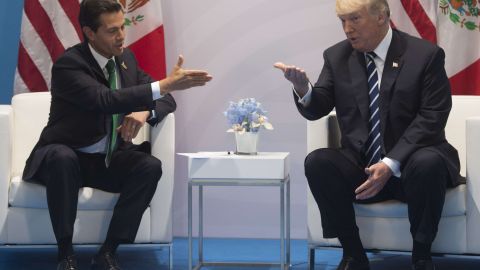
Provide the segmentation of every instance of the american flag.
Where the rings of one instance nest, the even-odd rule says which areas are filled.
[[[388,0],[391,11],[391,19],[393,26],[412,35],[425,39],[437,44],[445,50],[446,56],[446,63],[445,67],[450,80],[453,94],[462,95],[480,95],[480,20],[479,16],[480,4],[478,0]]]
[[[22,21],[18,61],[14,85],[14,94],[25,92],[50,91],[51,67],[58,57],[68,48],[82,41],[83,39],[82,31],[78,22],[79,6],[80,0],[25,0]],[[125,13],[126,37],[125,45],[134,51],[141,67],[155,79],[162,79],[166,76],[163,22],[161,4],[161,0],[120,0],[118,1],[124,8]]]

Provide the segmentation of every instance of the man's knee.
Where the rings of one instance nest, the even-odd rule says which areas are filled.
[[[436,172],[436,171],[445,169],[445,163],[443,159],[440,154],[433,150],[429,149],[420,149],[413,154],[410,158],[407,163],[406,170],[411,172],[420,173],[430,174]]]
[[[47,165],[50,170],[57,168],[65,168],[71,166],[78,166],[78,157],[74,150],[67,146],[60,144],[49,145],[49,149],[46,155],[46,159]]]
[[[306,177],[318,175],[320,173],[324,170],[326,166],[330,166],[331,159],[329,158],[331,154],[332,149],[323,148],[321,149],[317,149],[311,152],[306,156],[304,164]]]
[[[153,156],[149,155],[145,160],[144,167],[148,174],[152,176],[152,180],[157,182],[159,181],[161,177],[163,172],[162,167],[162,162],[157,158]]]
[[[446,183],[448,175],[448,171],[446,167],[445,162],[440,154],[433,150],[428,148],[426,149],[421,149],[416,152],[412,155],[408,161],[406,166],[402,173],[402,175],[407,183],[407,188],[410,185],[424,185],[431,186],[437,184],[442,186]]]

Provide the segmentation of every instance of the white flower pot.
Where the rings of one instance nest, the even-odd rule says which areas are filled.
[[[235,132],[236,146],[236,154],[245,155],[256,155],[257,153],[257,148],[259,132],[244,132],[243,133]]]

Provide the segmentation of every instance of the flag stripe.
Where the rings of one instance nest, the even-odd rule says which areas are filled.
[[[409,16],[418,32],[422,38],[430,41],[436,44],[437,42],[436,29],[434,25],[428,16],[423,7],[418,0],[400,0],[406,12]]]
[[[77,18],[80,10],[80,0],[27,0],[24,4],[17,69],[15,75],[14,94],[31,91],[48,91],[50,87],[52,65],[65,50],[65,49],[83,41],[83,34]],[[127,25],[126,30],[128,39],[125,40],[125,46],[129,46],[135,52],[140,66],[155,79],[161,79],[166,76],[165,55],[164,32],[162,25],[161,0],[150,0],[148,1],[126,1],[128,7],[127,11],[132,21],[132,25]]]
[[[52,61],[48,49],[45,45],[41,40],[41,38],[38,34],[34,29],[29,19],[25,15],[22,21],[22,26],[21,41],[27,53],[39,70],[42,75],[48,86],[50,81],[50,70],[52,66]],[[24,68],[24,64],[19,63],[19,67],[20,69]]]
[[[450,81],[452,89],[452,94],[473,95],[480,95],[480,59],[474,63],[469,66],[465,69],[451,77]]]
[[[143,69],[155,79],[158,80],[162,79],[166,77],[165,54],[164,33],[163,24],[161,26],[130,45],[129,47],[135,54],[139,63],[140,67]]]
[[[34,63],[25,49],[22,43],[20,43],[19,50],[19,66],[23,67],[18,69],[19,74],[27,87],[28,87],[30,91],[36,92],[43,91],[48,91],[47,85],[42,75]]]
[[[37,0],[31,0],[25,2],[24,10],[26,15],[30,21],[35,30],[38,34],[47,48],[53,61],[55,61],[65,49],[55,33],[53,25],[44,9]]]
[[[78,17],[80,9],[79,3],[78,0],[59,0],[59,2],[63,9],[65,13],[74,27],[77,34],[80,40],[83,41],[83,33],[81,29],[80,25],[78,21]]]

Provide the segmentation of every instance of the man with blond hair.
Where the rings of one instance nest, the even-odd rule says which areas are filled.
[[[316,120],[326,115],[335,108],[342,137],[340,149],[318,149],[310,153],[305,159],[305,173],[311,190],[320,209],[324,238],[338,238],[343,248],[343,257],[337,270],[370,270],[369,262],[360,239],[352,202],[369,203],[393,199],[407,203],[413,241],[412,254],[412,270],[435,269],[431,257],[431,245],[435,238],[444,202],[446,188],[455,186],[461,183],[459,175],[459,160],[457,152],[446,140],[444,130],[452,103],[449,83],[444,67],[444,51],[435,45],[391,28],[389,22],[389,7],[386,0],[336,0],[336,10],[347,39],[327,49],[324,53],[324,66],[315,85],[310,84],[305,71],[298,67],[278,63],[274,64],[293,85],[295,102],[300,113],[309,120]]]

